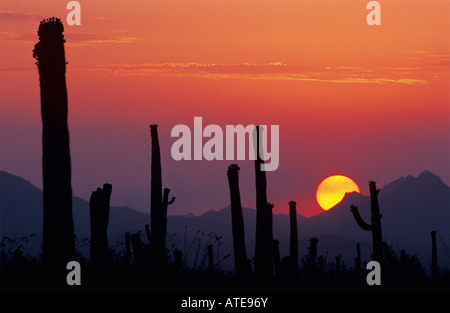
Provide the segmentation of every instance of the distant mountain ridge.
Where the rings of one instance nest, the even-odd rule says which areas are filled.
[[[430,232],[434,230],[438,231],[438,264],[450,264],[450,258],[450,188],[436,175],[426,170],[417,177],[409,176],[400,178],[382,187],[379,196],[380,209],[382,216],[383,239],[395,249],[405,249],[408,254],[417,254],[427,267],[431,252]],[[333,209],[309,218],[298,214],[299,256],[306,255],[310,237],[319,238],[318,254],[326,254],[330,261],[339,254],[348,266],[352,266],[353,259],[356,255],[356,243],[361,243],[361,250],[364,260],[369,260],[371,252],[371,233],[364,231],[356,224],[350,211],[350,204],[358,205],[363,219],[370,223],[370,197],[355,193],[349,194]],[[0,237],[7,236],[14,238],[21,237],[34,233],[38,235],[26,247],[29,254],[39,253],[42,236],[42,191],[22,178],[0,170]],[[189,215],[169,216],[167,232],[170,236],[170,244],[183,251],[185,241],[190,242],[198,231],[205,233],[213,232],[222,237],[221,255],[232,253],[231,215],[229,206],[218,211],[209,211],[199,216]],[[125,232],[133,233],[139,231],[144,232],[144,224],[150,224],[150,214],[143,213],[128,207],[111,207],[108,233],[110,246],[119,241],[123,241]],[[90,237],[89,201],[74,196],[73,201],[73,211],[75,231],[78,238]],[[274,238],[280,241],[280,250],[282,258],[288,254],[289,240],[289,216],[284,214],[273,214]],[[252,258],[254,254],[254,244],[256,217],[255,209],[243,208],[248,258]],[[228,258],[222,265],[226,268],[232,268],[232,258]],[[88,249],[84,248],[85,256],[89,256]]]

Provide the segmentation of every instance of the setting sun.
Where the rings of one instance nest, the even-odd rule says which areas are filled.
[[[358,185],[351,179],[345,176],[341,175],[333,175],[323,180],[319,185],[317,189],[316,196],[317,201],[321,207],[326,211],[333,207],[341,201],[344,197],[346,193],[356,192],[360,192]]]

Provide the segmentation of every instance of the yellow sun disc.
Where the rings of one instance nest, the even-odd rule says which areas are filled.
[[[345,176],[341,175],[333,175],[323,180],[319,185],[317,189],[316,196],[317,201],[320,206],[326,211],[338,204],[344,197],[346,193],[356,192],[360,192],[358,185],[351,179]]]

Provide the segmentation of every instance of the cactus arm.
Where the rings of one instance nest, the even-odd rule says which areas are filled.
[[[372,230],[372,225],[368,224],[364,221],[360,215],[359,211],[357,206],[351,205],[351,211],[357,223],[363,230],[370,231]]]
[[[162,205],[163,206],[163,214],[166,214],[164,211],[167,212],[167,206],[171,204],[175,201],[176,197],[172,197],[170,201],[168,200],[169,196],[170,190],[169,188],[165,188],[164,191]]]

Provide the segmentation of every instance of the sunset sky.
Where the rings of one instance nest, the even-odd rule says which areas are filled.
[[[299,214],[310,216],[322,212],[315,198],[316,188],[323,179],[334,174],[349,176],[358,184],[363,194],[368,194],[368,180],[376,180],[380,187],[402,176],[417,175],[426,169],[440,176],[446,184],[450,184],[450,25],[449,0],[381,0],[381,26],[369,26],[366,22],[368,0],[177,0],[81,1],[81,26],[66,25],[66,1],[57,0],[35,1],[1,0],[0,5],[0,169],[25,178],[42,188],[39,76],[32,55],[40,20],[53,16],[60,17],[65,25],[68,97],[72,163],[72,183],[74,195],[88,200],[91,192],[107,182],[113,185],[111,204],[115,206],[125,205],[149,213],[150,199],[150,141],[149,124],[158,123],[162,157],[163,186],[170,188],[177,199],[169,209],[169,214],[196,214],[224,208],[230,202],[226,171],[229,164],[239,163],[242,204],[247,207],[255,207],[254,166],[252,161],[174,161],[169,152],[174,139],[170,137],[171,129],[179,123],[193,127],[194,116],[203,116],[203,123],[220,125],[253,124],[280,125],[280,164],[276,171],[267,173],[268,200],[275,204],[274,213],[287,213],[289,200],[296,200]]]

